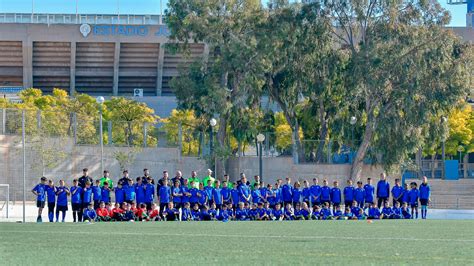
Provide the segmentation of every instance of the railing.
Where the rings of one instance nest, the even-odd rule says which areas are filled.
[[[15,13],[0,13],[0,23],[20,23],[43,24],[85,24],[99,24],[142,25],[162,25],[163,23],[161,15],[119,15],[97,14],[37,14]]]

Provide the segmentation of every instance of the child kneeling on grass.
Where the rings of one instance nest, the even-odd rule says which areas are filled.
[[[97,216],[97,214],[93,207],[94,207],[93,203],[90,203],[86,209],[84,209],[83,214],[83,221],[94,222],[96,220]]]

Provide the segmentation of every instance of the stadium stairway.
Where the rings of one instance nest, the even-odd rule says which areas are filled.
[[[432,208],[443,209],[474,209],[474,179],[446,180],[434,179],[430,179],[429,181],[431,188],[431,200],[432,200],[431,204]]]

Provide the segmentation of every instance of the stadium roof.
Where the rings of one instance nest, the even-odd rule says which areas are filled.
[[[0,23],[19,23],[42,24],[83,24],[85,23],[90,24],[133,25],[163,25],[162,15],[134,15],[90,14],[83,15],[79,14],[42,14],[20,13],[0,13]]]

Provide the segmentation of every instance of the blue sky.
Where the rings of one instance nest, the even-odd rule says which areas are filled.
[[[77,0],[79,13],[86,14],[117,14],[117,3],[119,3],[119,9],[121,14],[160,14],[160,0]],[[32,9],[32,1],[34,1],[34,13],[75,13],[76,0],[0,0],[0,13],[30,13]],[[452,16],[451,26],[465,26],[466,22],[465,16],[467,8],[465,5],[451,6],[446,4],[446,0],[441,0],[440,3],[451,12]],[[167,0],[162,0],[163,4],[163,9],[165,9]],[[267,0],[261,0],[265,2]]]

